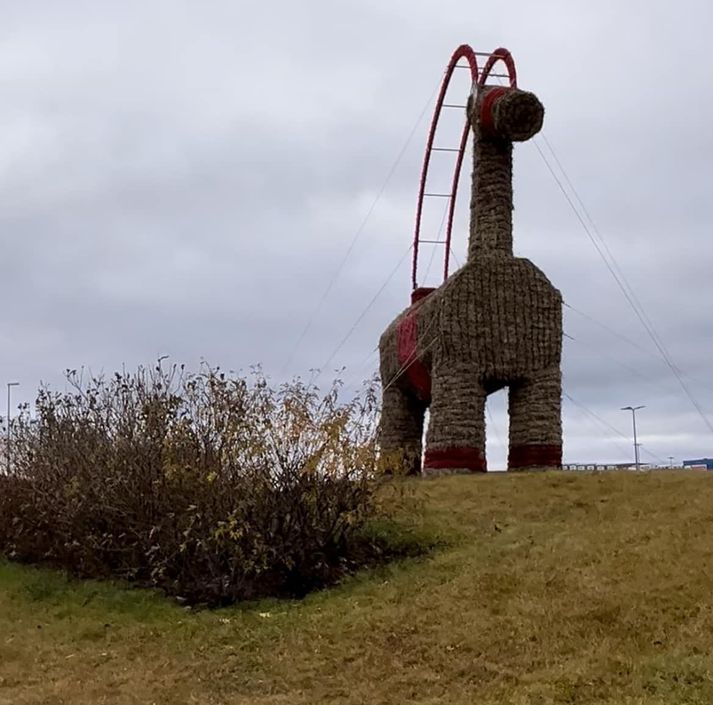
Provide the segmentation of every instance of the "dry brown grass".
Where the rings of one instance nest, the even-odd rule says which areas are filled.
[[[318,593],[300,602],[273,601],[212,612],[189,612],[150,594],[104,584],[67,582],[52,573],[0,564],[0,704],[202,704],[427,703],[530,704],[563,703],[660,704],[713,703],[713,474],[675,472],[646,473],[491,475],[480,477],[449,477],[417,484],[426,522],[453,540],[450,547],[430,556],[360,575],[338,588]]]

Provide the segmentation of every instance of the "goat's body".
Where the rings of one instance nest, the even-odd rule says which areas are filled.
[[[398,329],[407,317],[412,316],[416,323],[417,338],[415,359],[431,373],[434,358],[452,357],[472,366],[474,378],[490,392],[532,375],[537,370],[560,365],[561,355],[562,297],[543,273],[528,259],[511,257],[483,257],[464,266],[424,299],[404,310],[386,329],[380,340],[382,381],[386,384],[394,383],[406,392],[415,391],[410,387],[407,370],[402,369],[405,361],[398,354]]]

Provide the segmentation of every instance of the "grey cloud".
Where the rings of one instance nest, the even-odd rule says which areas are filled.
[[[23,382],[15,397],[29,399],[40,378],[60,386],[64,367],[106,369],[152,361],[160,353],[195,366],[201,358],[242,370],[259,361],[277,379],[323,365],[360,316],[365,315],[319,379],[342,367],[348,387],[370,374],[377,362],[373,350],[381,329],[408,301],[410,260],[406,252],[412,236],[416,192],[428,117],[423,119],[327,298],[322,296],[457,43],[469,42],[484,50],[505,44],[515,53],[521,85],[538,93],[546,105],[546,135],[673,358],[712,419],[709,302],[713,296],[709,166],[713,149],[708,127],[713,120],[707,50],[713,15],[708,2],[515,3],[477,8],[464,0],[369,2],[243,3],[89,3],[9,4],[0,31],[0,223],[3,240],[0,275],[5,293],[0,359],[3,376]],[[516,149],[515,247],[543,267],[571,305],[633,339],[649,353],[627,344],[570,311],[566,315],[565,377],[568,394],[628,436],[629,420],[620,405],[646,403],[641,419],[644,448],[662,457],[710,454],[713,439],[628,306],[531,142]],[[622,460],[629,443],[565,400],[566,458]],[[491,465],[502,464],[506,422],[504,396],[492,401]],[[463,261],[467,228],[467,183],[464,179],[454,234],[454,251]],[[309,333],[283,371],[299,335],[312,317]],[[433,211],[427,227],[437,229],[441,213]],[[437,283],[438,252],[428,278]],[[449,178],[446,167],[433,177]]]

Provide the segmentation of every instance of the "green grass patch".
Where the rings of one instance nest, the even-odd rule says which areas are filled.
[[[551,703],[654,705],[713,702],[713,477],[702,473],[662,472],[456,477],[411,484],[417,504],[392,522],[369,523],[368,534],[410,558],[359,572],[332,588],[312,593],[301,600],[263,600],[217,610],[190,610],[153,592],[129,588],[117,583],[81,582],[47,570],[0,563],[0,703],[167,704],[449,703],[544,705]]]

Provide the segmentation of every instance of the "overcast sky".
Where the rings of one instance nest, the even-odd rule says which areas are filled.
[[[434,94],[451,53],[462,42],[484,52],[506,45],[517,60],[520,87],[536,92],[547,108],[543,136],[515,148],[515,250],[540,265],[574,309],[565,313],[565,393],[620,431],[619,436],[565,397],[565,461],[625,461],[631,456],[630,419],[620,406],[645,404],[638,417],[643,460],[713,456],[713,435],[658,354],[550,173],[534,142],[556,167],[550,145],[699,405],[713,423],[712,213],[713,107],[709,38],[713,35],[713,6],[709,1],[523,0],[492,4],[450,0],[165,1],[0,1],[0,276],[1,288],[0,382],[18,380],[14,401],[31,400],[40,380],[62,387],[62,370],[86,365],[96,371],[150,363],[162,354],[195,368],[202,358],[234,370],[260,363],[276,381],[327,364],[320,381],[331,379],[338,368],[349,387],[374,371],[379,333],[410,299],[409,257],[419,173]],[[491,399],[490,467],[503,466],[506,425],[503,393]],[[467,198],[462,199],[454,235],[456,259],[464,261]],[[425,283],[438,283],[439,253]],[[455,100],[466,97],[468,85],[454,82]],[[423,279],[431,254],[424,250]]]

